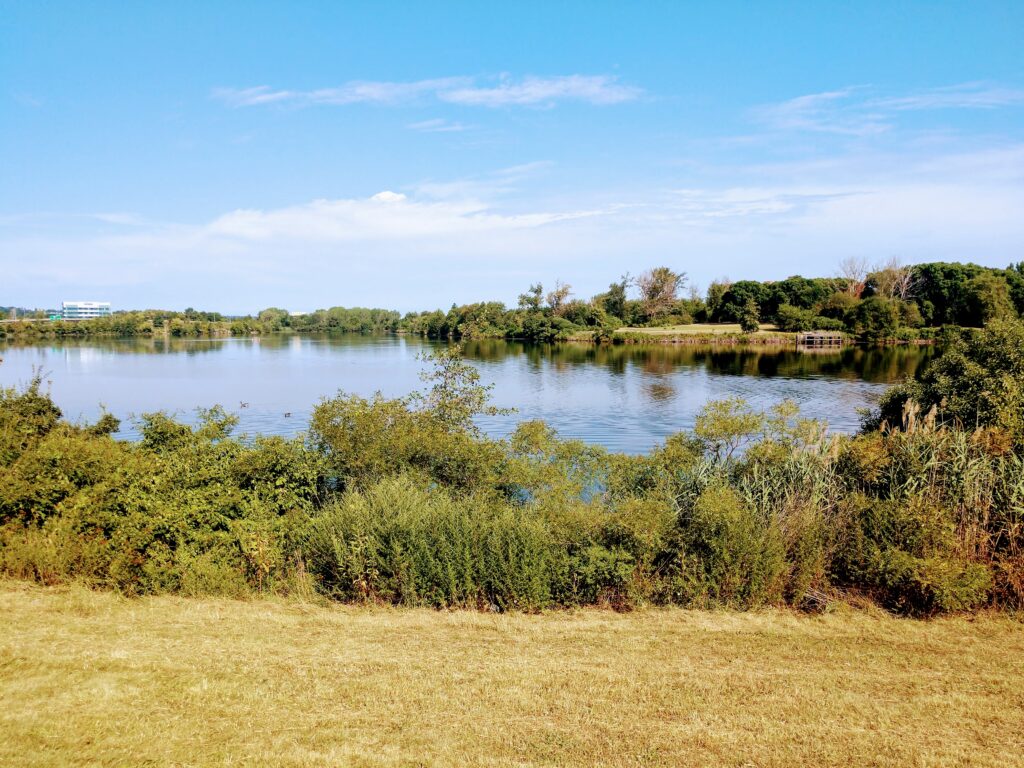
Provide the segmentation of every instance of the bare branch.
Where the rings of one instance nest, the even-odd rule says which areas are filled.
[[[849,256],[839,262],[839,270],[840,274],[847,282],[847,293],[855,297],[859,297],[864,291],[869,270],[869,265],[867,259],[863,257]]]

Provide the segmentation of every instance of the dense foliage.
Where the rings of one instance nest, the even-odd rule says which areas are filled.
[[[82,321],[21,320],[0,323],[0,336],[20,339],[98,336],[245,336],[279,332],[408,332],[441,339],[512,338],[542,342],[564,339],[607,340],[622,327],[659,327],[707,323],[736,323],[744,335],[756,333],[762,323],[775,325],[780,332],[839,331],[869,343],[933,339],[941,326],[981,327],[990,322],[1024,316],[1024,261],[1005,270],[958,263],[929,263],[906,267],[894,261],[872,270],[862,263],[846,267],[842,277],[820,278],[789,277],[778,281],[714,281],[702,298],[694,286],[685,298],[680,295],[688,282],[685,274],[666,267],[655,267],[634,278],[627,275],[609,285],[608,290],[587,300],[573,297],[571,286],[559,282],[547,293],[539,282],[519,296],[518,307],[510,308],[499,302],[482,302],[404,315],[391,310],[336,307],[297,315],[276,307],[263,310],[254,316],[228,318],[216,313],[187,310],[181,313],[159,311],[119,312],[107,318]]]
[[[72,321],[51,321],[35,318],[0,323],[0,339],[28,340],[54,338],[121,337],[146,337],[164,335],[177,338],[247,336],[279,332],[358,332],[363,333],[396,331],[399,325],[400,314],[391,310],[336,307],[303,314],[291,314],[285,310],[271,308],[262,311],[255,317],[227,317],[215,312],[201,312],[191,309],[180,312],[153,310],[117,312],[107,317]]]
[[[762,323],[773,324],[782,332],[839,331],[870,343],[932,339],[941,325],[980,327],[994,320],[1017,318],[1024,312],[1024,262],[1002,271],[971,264],[928,263],[909,267],[894,261],[870,271],[865,264],[837,278],[790,277],[780,281],[714,281],[702,299],[694,289],[686,299],[678,295],[686,283],[686,275],[661,266],[634,278],[627,276],[609,286],[609,290],[586,301],[573,299],[569,285],[559,284],[548,294],[539,283],[520,296],[519,307],[510,309],[497,302],[453,306],[447,313],[440,310],[405,315],[401,328],[435,338],[507,337],[543,341],[568,338],[609,338],[617,328],[685,325],[693,323],[735,323],[745,335],[756,332]]]
[[[1006,323],[958,343],[933,363],[920,381],[899,388],[887,403],[901,403],[897,423],[877,413],[873,427],[856,437],[831,436],[818,423],[801,420],[787,403],[760,414],[736,399],[709,404],[691,433],[677,434],[647,456],[627,456],[558,437],[542,422],[525,422],[506,440],[489,439],[474,427],[473,417],[489,408],[475,371],[450,349],[437,357],[424,394],[396,400],[338,395],[319,404],[303,439],[232,438],[233,418],[217,407],[204,412],[193,427],[156,412],[140,418],[138,443],[114,440],[118,421],[107,415],[94,425],[69,425],[39,384],[0,391],[0,572],[50,583],[73,579],[134,594],[162,592],[230,594],[314,588],[333,599],[422,605],[529,609],[599,603],[625,607],[642,603],[748,607],[772,603],[817,608],[843,596],[862,596],[901,613],[923,615],[991,606],[1024,607],[1024,437],[1019,420],[1024,379],[1022,325]],[[987,397],[969,420],[942,410],[966,407],[977,394],[970,387],[982,387]]]
[[[910,410],[920,411],[939,423],[968,429],[997,428],[1000,435],[1020,445],[1024,445],[1024,323],[998,320],[981,330],[956,333],[947,344],[942,355],[929,366],[918,380],[907,381],[891,388],[883,397],[879,410],[869,422],[869,427],[878,427],[884,424],[900,425]]]

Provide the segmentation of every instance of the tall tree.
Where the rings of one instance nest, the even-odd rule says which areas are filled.
[[[846,280],[846,288],[847,292],[856,297],[860,297],[864,290],[869,269],[868,261],[865,257],[849,256],[840,261],[839,266],[840,276]]]
[[[1010,295],[1009,286],[1004,278],[993,273],[981,273],[967,282],[964,298],[965,316],[963,321],[974,326],[983,326],[996,319],[1012,319],[1017,315]]]
[[[753,298],[748,298],[746,301],[738,318],[741,329],[744,333],[754,333],[759,330],[760,318],[760,313],[759,308]]]
[[[543,295],[543,287],[541,283],[537,283],[530,286],[529,290],[525,293],[519,295],[518,299],[520,308],[530,311],[538,311],[541,307]]]
[[[727,278],[721,278],[711,282],[707,290],[706,299],[708,317],[714,320],[718,317],[722,303],[723,298],[731,286],[731,281]]]
[[[571,286],[560,281],[556,281],[555,288],[547,294],[547,303],[554,314],[561,315],[568,299],[571,295]]]
[[[877,268],[868,278],[868,282],[874,294],[887,298],[896,298],[906,301],[912,296],[918,284],[919,280],[914,268],[908,265],[904,265],[898,257],[893,257]]]
[[[628,288],[631,283],[631,279],[628,272],[621,277],[619,281],[611,283],[607,292],[603,298],[603,307],[606,313],[621,320],[625,320],[627,296],[627,292]]]
[[[667,267],[657,267],[643,273],[637,278],[636,283],[640,293],[641,306],[644,314],[649,320],[670,313],[678,299],[678,292],[687,279],[685,273],[677,273]]]

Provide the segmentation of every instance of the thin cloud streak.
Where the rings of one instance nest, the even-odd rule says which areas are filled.
[[[870,86],[852,86],[831,91],[805,95],[755,109],[753,113],[756,119],[778,130],[820,132],[854,136],[869,136],[884,133],[893,128],[896,113],[909,111],[998,109],[1024,105],[1024,90],[980,82],[972,82],[930,89],[902,96],[870,96]]]
[[[333,242],[413,240],[536,228],[559,222],[608,215],[604,210],[579,210],[514,214],[496,213],[479,200],[423,201],[411,200],[406,195],[385,190],[366,199],[315,200],[307,204],[272,210],[237,210],[219,217],[205,228],[205,234],[247,241],[279,239],[306,241],[316,240]]]
[[[439,99],[456,104],[475,106],[496,107],[524,105],[552,105],[560,101],[576,101],[599,105],[617,104],[639,98],[642,93],[640,89],[619,84],[614,78],[606,76],[592,76],[573,75],[549,78],[529,77],[520,82],[507,81],[493,87],[466,87],[439,93]]]
[[[300,90],[275,89],[267,85],[243,88],[216,87],[212,92],[213,98],[235,108],[277,105],[307,106],[318,105],[344,106],[353,104],[402,105],[428,100],[456,105],[489,107],[524,106],[550,107],[561,102],[577,102],[600,106],[617,104],[638,99],[643,93],[642,89],[621,84],[616,78],[604,75],[573,75],[542,77],[529,76],[518,80],[503,75],[494,85],[482,78],[460,77],[441,78],[407,82],[369,81],[352,81],[341,86],[304,91]]]
[[[407,129],[425,133],[438,133],[461,132],[472,130],[473,126],[440,118],[421,121],[407,125]]]
[[[833,133],[854,136],[866,136],[886,132],[891,126],[878,112],[865,112],[861,103],[851,103],[851,98],[863,88],[851,86],[843,89],[801,96],[776,104],[754,109],[755,118],[777,130]]]
[[[947,109],[992,109],[1024,104],[1024,90],[1011,88],[980,82],[975,82],[933,89],[902,97],[885,98],[873,100],[870,104],[876,108],[900,111]]]

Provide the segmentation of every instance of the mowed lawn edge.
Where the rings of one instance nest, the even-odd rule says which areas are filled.
[[[789,765],[1008,766],[1024,763],[1024,623],[1001,615],[917,621],[843,608],[821,617],[785,611],[729,612],[647,609],[621,614],[595,608],[535,615],[317,604],[273,599],[242,601],[164,596],[133,599],[77,587],[46,588],[12,580],[0,583],[0,765],[484,765],[617,766],[672,765],[777,766]]]

